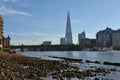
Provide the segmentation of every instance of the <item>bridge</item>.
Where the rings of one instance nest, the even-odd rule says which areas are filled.
[[[22,51],[26,50],[31,51],[79,51],[83,49],[85,47],[78,45],[11,45],[11,47],[9,48],[14,49],[20,49]],[[92,46],[89,46],[90,49]]]

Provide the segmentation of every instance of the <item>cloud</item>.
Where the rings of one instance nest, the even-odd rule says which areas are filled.
[[[18,33],[10,32],[9,34],[13,36],[30,36],[32,34],[24,33]]]
[[[60,42],[60,38],[64,36],[64,34],[50,34],[37,32],[25,33],[20,33],[10,32],[12,33],[7,33],[12,37],[13,37],[13,39],[14,39],[15,36],[16,37],[22,38],[20,39],[19,39],[11,40],[13,46],[14,45],[26,44],[29,45],[33,44],[38,45],[42,43],[42,42],[47,40],[48,41],[52,41],[52,44],[59,44]],[[73,34],[73,38],[74,44],[78,44],[78,34]],[[25,38],[29,38],[30,36],[31,38],[32,39],[27,39]],[[90,34],[86,34],[88,36],[89,35],[90,38]],[[34,38],[31,37],[36,37]]]
[[[24,0],[0,0],[1,3],[5,4],[10,3],[14,3],[12,4],[16,6],[27,7],[28,5],[28,1]]]
[[[17,0],[0,0],[0,1],[7,2],[17,2]]]
[[[16,39],[14,40],[15,39],[11,40],[11,44],[14,45],[18,45],[25,44],[26,45],[37,44],[37,42],[33,40],[23,39]]]
[[[89,38],[95,38],[95,34],[93,33],[86,33],[86,37]]]
[[[48,36],[49,34],[42,33],[36,32],[32,32],[31,35],[38,36]]]
[[[41,42],[48,40],[46,41],[51,41],[53,45],[54,44],[59,44],[60,43],[60,39],[62,36],[62,34],[49,34],[36,32],[26,33],[14,33],[12,32],[8,34],[12,37],[11,44],[14,45],[26,44],[29,45],[33,44],[38,45],[43,43]],[[15,38],[18,37],[20,38]],[[36,38],[33,38],[34,37]]]
[[[10,35],[15,36],[27,36],[25,37],[30,36],[48,36],[48,34],[36,32],[26,33],[20,33],[14,32],[10,32]]]
[[[19,45],[23,44],[28,45],[33,45],[31,44],[35,45],[39,45],[43,43],[43,41],[51,41],[53,45],[54,44],[59,44],[60,43],[59,38],[53,37],[55,38],[49,37],[39,37],[35,39],[23,39],[25,38],[21,39],[16,39],[12,38],[11,43],[11,45]]]
[[[48,37],[48,36],[53,37],[62,37],[64,35],[62,34],[50,34],[37,32],[25,33],[21,33],[13,32],[9,32],[11,33],[7,33],[13,36],[27,36],[25,37],[30,36],[35,36]]]
[[[57,37],[62,37],[64,35],[62,34],[49,34],[36,32],[32,32],[31,34],[35,36],[44,36]]]
[[[0,6],[0,14],[5,15],[20,15],[29,16],[33,16],[31,14],[26,12],[14,10],[15,9],[10,9],[4,6]]]

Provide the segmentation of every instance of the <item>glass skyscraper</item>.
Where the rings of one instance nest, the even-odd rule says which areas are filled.
[[[67,17],[66,30],[66,37],[65,35],[66,39],[66,44],[68,45],[72,45],[73,44],[72,35],[71,25],[70,16],[69,12],[67,13]]]

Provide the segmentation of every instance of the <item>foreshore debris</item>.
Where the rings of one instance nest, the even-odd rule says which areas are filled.
[[[96,67],[95,69],[91,69],[80,71],[80,68],[77,66],[73,66],[68,64],[63,61],[49,60],[44,60],[39,58],[29,57],[24,56],[17,53],[15,54],[2,53],[1,51],[0,58],[0,80],[10,80],[8,79],[15,80],[38,80],[49,77],[50,75],[53,78],[63,80],[66,78],[74,78],[83,79],[87,77],[95,77],[97,73],[98,74],[101,73],[105,74],[109,74],[110,73],[110,69],[108,69],[101,67],[103,68],[98,68]],[[77,62],[82,61],[78,59],[64,58],[62,56],[62,59],[64,59],[69,62],[71,61],[75,61]]]

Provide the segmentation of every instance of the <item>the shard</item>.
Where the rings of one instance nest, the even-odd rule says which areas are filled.
[[[67,17],[66,30],[66,44],[68,45],[72,45],[73,44],[72,35],[71,25],[70,16],[69,12],[67,13]]]

